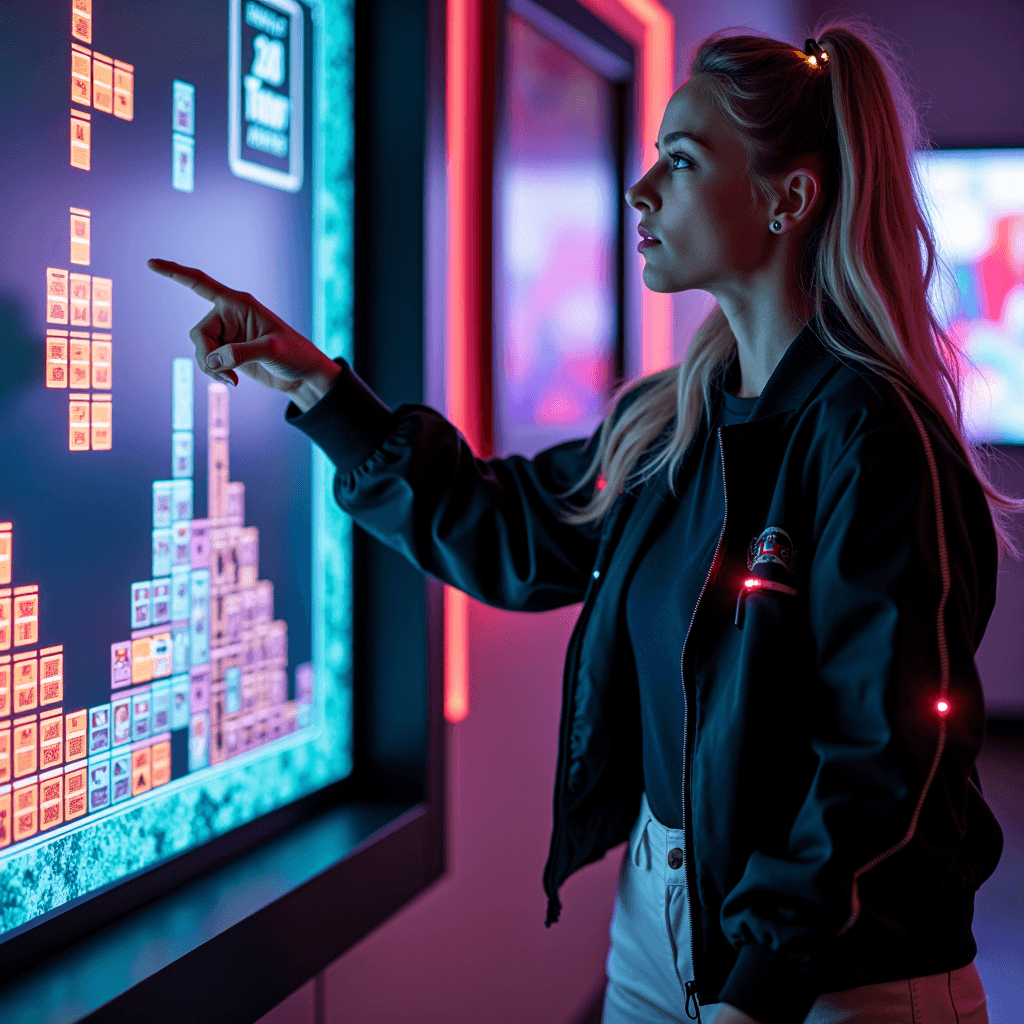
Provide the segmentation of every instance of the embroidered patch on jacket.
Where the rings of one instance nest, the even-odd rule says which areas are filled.
[[[796,549],[792,539],[786,531],[779,527],[768,527],[758,536],[752,539],[749,546],[747,564],[749,570],[760,564],[774,562],[781,565],[791,574],[795,571]]]

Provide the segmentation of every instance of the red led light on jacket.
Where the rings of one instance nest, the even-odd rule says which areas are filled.
[[[946,715],[949,710],[949,706],[948,702],[944,700],[937,701],[936,708],[940,715]]]
[[[607,482],[604,476],[599,474],[597,478],[596,484],[596,488],[599,492],[603,490],[607,484]]]

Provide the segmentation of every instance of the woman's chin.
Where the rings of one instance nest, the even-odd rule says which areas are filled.
[[[680,290],[666,279],[665,275],[648,264],[643,268],[642,277],[645,286],[650,290],[654,292],[672,292]]]

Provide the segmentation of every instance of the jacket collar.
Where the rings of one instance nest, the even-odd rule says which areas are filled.
[[[748,422],[799,409],[815,387],[840,362],[820,340],[816,332],[816,319],[812,319],[801,331],[789,346],[762,391],[750,415]]]

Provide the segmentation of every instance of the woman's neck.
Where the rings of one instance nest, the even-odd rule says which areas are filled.
[[[813,316],[813,305],[800,293],[795,276],[780,275],[776,267],[768,280],[750,284],[741,291],[724,291],[716,296],[736,340],[739,369],[739,383],[734,393],[737,398],[750,398],[759,396],[785,352]]]

